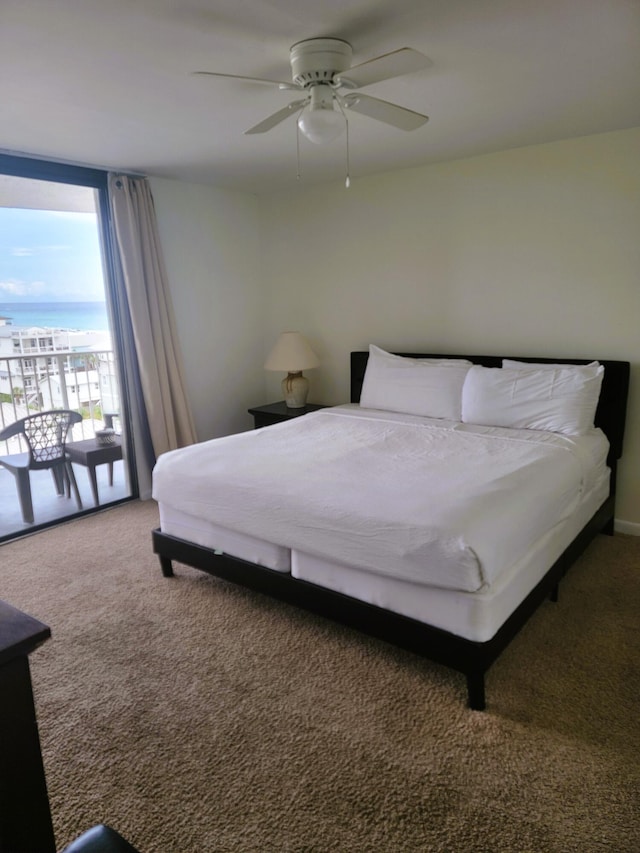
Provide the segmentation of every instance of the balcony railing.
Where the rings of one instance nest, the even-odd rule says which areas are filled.
[[[69,440],[79,440],[93,436],[96,430],[104,427],[105,415],[121,412],[114,354],[112,350],[102,350],[83,353],[69,350],[43,355],[40,349],[40,355],[0,356],[0,429],[28,415],[53,409],[72,409],[83,414],[83,421],[74,427],[73,435]],[[22,452],[23,447],[18,447],[10,440],[0,444],[0,453]]]
[[[43,354],[40,349],[38,354],[32,353],[15,356],[0,356],[0,429],[32,414],[53,409],[72,409],[84,415],[82,421],[72,427],[67,437],[68,443],[94,438],[95,431],[111,425],[120,433],[120,402],[114,354],[111,350],[80,352],[69,350]],[[30,471],[30,480],[36,526],[62,520],[78,513],[75,501],[58,496],[51,480],[51,471]],[[23,521],[16,482],[8,470],[0,465],[0,541],[23,534],[33,526]],[[131,497],[131,489],[125,461],[120,458],[113,466],[100,463],[95,471],[100,505]],[[96,506],[96,494],[86,466],[73,464],[84,509]],[[0,456],[27,452],[23,436],[16,436],[0,443]]]

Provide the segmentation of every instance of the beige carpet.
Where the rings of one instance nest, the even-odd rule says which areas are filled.
[[[467,711],[463,676],[274,601],[178,565],[174,579],[164,579],[151,549],[150,530],[158,524],[155,504],[132,503],[0,547],[0,597],[52,626],[53,637],[30,658],[57,844],[61,848],[93,823],[109,821],[145,853],[216,853],[226,851],[363,851],[445,851],[449,853],[638,852],[640,841],[640,537],[599,537],[563,582],[559,604],[545,603],[491,670],[487,680],[488,709],[485,713]]]

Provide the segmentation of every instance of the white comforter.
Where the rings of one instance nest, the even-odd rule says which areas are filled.
[[[159,502],[200,519],[274,543],[379,573],[445,588],[471,592],[488,587],[542,536],[574,511],[596,471],[601,473],[608,444],[599,429],[581,439],[529,430],[510,430],[404,416],[347,406],[327,409],[274,426],[209,441],[164,454],[159,458],[153,473],[153,497]]]

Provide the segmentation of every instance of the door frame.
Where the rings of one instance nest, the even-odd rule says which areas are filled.
[[[138,499],[139,489],[131,428],[127,377],[123,365],[123,332],[117,319],[118,315],[116,308],[118,296],[115,280],[113,245],[110,224],[111,219],[108,192],[108,172],[101,169],[47,160],[28,156],[0,153],[0,174],[34,180],[81,186],[95,189],[97,193],[96,211],[98,220],[98,230],[102,253],[105,294],[116,364],[120,394],[121,411],[120,415],[124,433],[125,461],[130,491],[129,499]]]

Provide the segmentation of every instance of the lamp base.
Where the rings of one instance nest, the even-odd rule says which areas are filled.
[[[307,400],[309,385],[307,378],[303,376],[302,372],[290,373],[282,380],[282,390],[287,408],[304,408]]]

